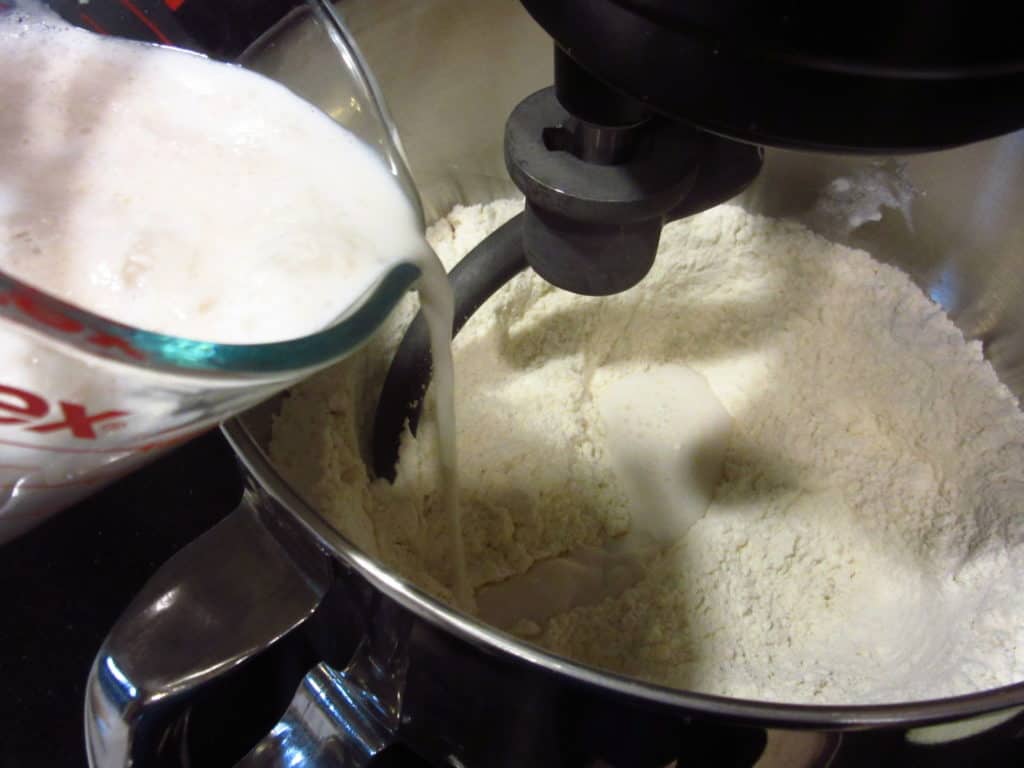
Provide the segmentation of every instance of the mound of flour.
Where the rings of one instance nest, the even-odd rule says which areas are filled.
[[[666,227],[654,271],[640,286],[622,295],[598,299],[573,296],[523,273],[474,315],[455,343],[461,504],[469,572],[482,614],[490,620],[485,598],[514,583],[522,586],[500,622],[535,643],[589,664],[687,689],[766,700],[843,704],[912,700],[985,689],[1024,678],[1024,599],[1015,585],[1024,563],[1024,417],[981,353],[903,273],[797,226],[724,206]],[[287,477],[355,543],[438,595],[447,596],[453,574],[437,492],[432,419],[424,418],[418,440],[406,434],[396,485],[371,480],[363,460],[375,392],[409,308],[365,353],[293,390],[275,424],[272,455]],[[668,366],[698,373],[730,418],[705,509],[640,558],[614,554],[636,525],[637,500],[614,458],[622,434],[610,428],[602,393],[615,382],[645,380]],[[457,208],[430,230],[429,238],[448,267],[522,206],[500,200],[484,207]],[[686,415],[688,393],[639,391],[630,416],[638,424],[657,407]],[[652,432],[652,446],[672,452],[671,429]]]

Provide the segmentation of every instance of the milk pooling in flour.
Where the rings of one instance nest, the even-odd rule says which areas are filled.
[[[96,314],[148,331],[210,342],[252,344],[299,338],[330,326],[399,262],[415,262],[423,275],[419,287],[434,346],[440,432],[439,451],[447,488],[454,483],[450,337],[453,301],[442,267],[422,236],[415,211],[393,175],[368,145],[281,85],[258,74],[183,51],[94,35],[35,9],[0,12],[0,94],[0,271]],[[174,425],[166,421],[202,383],[139,382],[145,371],[125,376],[56,353],[0,318],[0,350],[6,365],[0,376],[0,410],[25,409],[25,403],[69,402],[89,413],[126,413],[132,418],[101,445],[65,445],[14,417],[0,422],[0,541],[11,518],[36,514],[23,506],[30,494],[79,487],[83,474],[122,457],[119,448]]]

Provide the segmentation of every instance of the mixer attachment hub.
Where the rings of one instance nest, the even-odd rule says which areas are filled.
[[[527,261],[540,276],[559,287],[586,295],[606,295],[629,289],[647,274],[653,262],[665,216],[691,191],[697,174],[700,143],[696,130],[655,117],[628,126],[600,126],[572,116],[559,102],[552,87],[530,95],[515,108],[506,125],[505,152],[507,170],[528,201],[523,226],[523,246]]]

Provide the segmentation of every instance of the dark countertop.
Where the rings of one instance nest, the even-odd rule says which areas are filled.
[[[4,606],[0,626],[0,768],[85,766],[82,714],[85,683],[92,660],[108,629],[144,582],[172,554],[231,511],[241,495],[242,482],[230,449],[218,430],[197,439],[0,548],[0,594]]]

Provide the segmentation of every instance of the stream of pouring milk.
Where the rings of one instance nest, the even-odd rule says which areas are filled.
[[[0,270],[90,311],[142,329],[206,341],[245,344],[297,338],[327,327],[353,306],[389,270],[402,261],[415,262],[422,273],[418,288],[432,343],[444,506],[451,520],[457,598],[468,605],[456,493],[451,334],[454,304],[444,268],[423,237],[411,204],[383,162],[369,146],[278,83],[240,67],[214,62],[187,52],[104,37],[65,24],[44,10],[0,12],[0,95]],[[0,319],[0,352],[6,361],[0,384],[46,393],[53,379],[75,377],[73,362],[63,371],[43,370],[37,365],[32,342]]]
[[[454,367],[451,341],[454,315],[454,303],[452,290],[443,266],[433,250],[425,243],[426,251],[420,262],[421,276],[418,289],[424,318],[427,324],[432,354],[432,381],[435,400],[435,415],[437,422],[437,445],[440,467],[440,486],[442,510],[448,520],[454,564],[454,595],[459,607],[468,610],[473,606],[473,600],[468,581],[461,522],[458,505],[458,481],[455,436],[456,432],[454,397]]]

